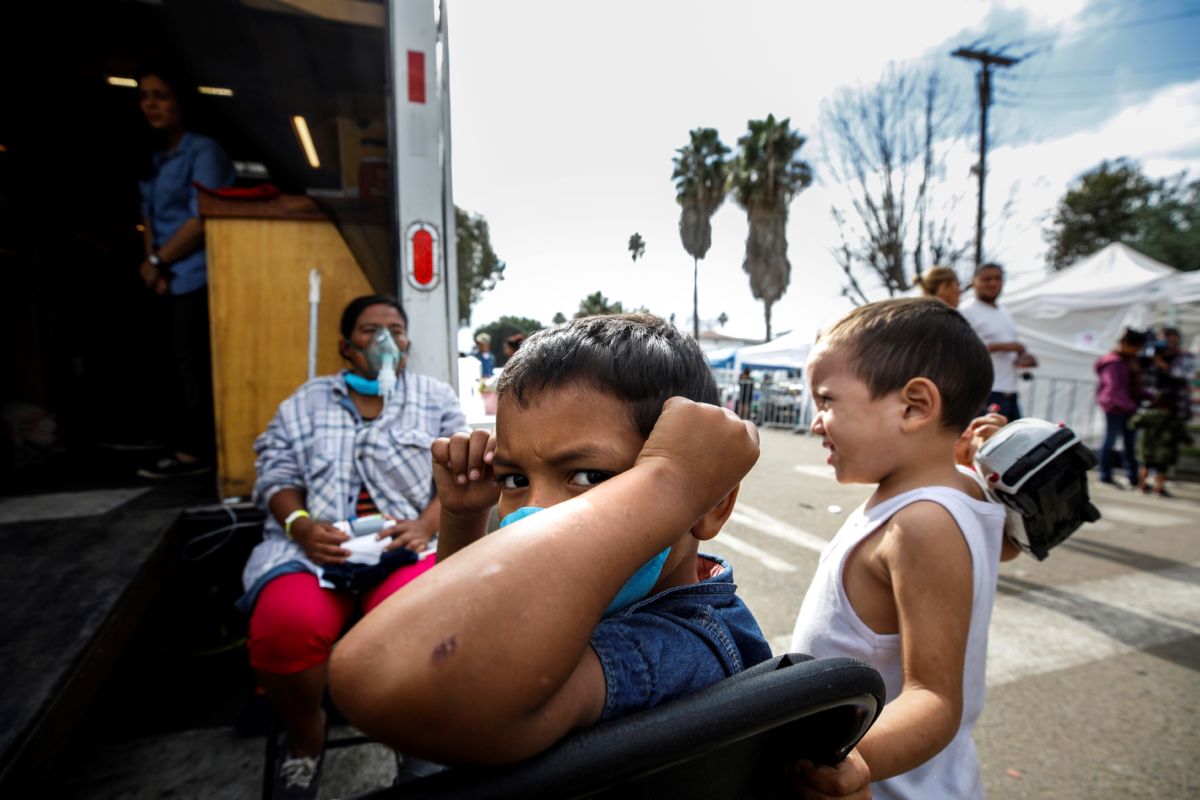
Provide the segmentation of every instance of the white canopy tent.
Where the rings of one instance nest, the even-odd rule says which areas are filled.
[[[744,367],[753,370],[778,370],[803,371],[817,332],[805,336],[796,330],[762,344],[742,347],[732,350],[706,353],[724,404],[732,410],[739,392],[739,374]],[[756,418],[761,424],[794,427],[803,423],[806,418],[803,413],[806,394],[800,381],[777,381],[767,377],[754,393],[755,405],[758,409]]]
[[[777,338],[759,345],[744,347],[737,350],[734,358],[736,370],[746,367],[764,369],[789,369],[802,370],[816,337],[816,332],[806,333],[799,331],[793,331]]]
[[[1014,317],[1023,343],[1040,361],[1033,382],[1021,382],[1021,403],[1026,415],[1065,421],[1082,435],[1094,437],[1101,432],[1102,416],[1095,410],[1094,395],[1095,384],[1094,363],[1101,355],[1113,348],[1127,326],[1141,329],[1168,322],[1181,328],[1186,341],[1200,332],[1200,273],[1184,273],[1158,262],[1125,245],[1116,243],[1037,283],[1010,289],[1001,296],[1001,303]]]

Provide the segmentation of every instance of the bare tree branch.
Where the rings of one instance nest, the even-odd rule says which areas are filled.
[[[907,291],[929,263],[940,263],[959,250],[948,216],[956,201],[943,210],[932,202],[947,152],[953,141],[950,104],[935,72],[927,74],[892,68],[872,87],[843,90],[824,108],[825,158],[832,184],[845,188],[847,196],[833,208],[842,242],[833,252],[847,279],[846,296],[865,302],[867,296],[857,274],[872,274],[890,296]]]

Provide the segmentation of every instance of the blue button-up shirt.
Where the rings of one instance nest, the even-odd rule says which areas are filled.
[[[602,664],[606,683],[606,698],[601,719],[610,719],[651,707],[697,691],[770,658],[772,652],[750,610],[737,595],[731,565],[713,555],[700,554],[700,564],[710,568],[710,574],[698,583],[670,588],[599,621],[589,642]]]
[[[156,152],[153,157],[154,171],[151,179],[140,182],[142,216],[149,223],[153,249],[161,248],[189,219],[199,216],[198,193],[192,182],[196,181],[210,188],[231,186],[237,175],[228,156],[213,139],[186,131],[174,150]],[[180,295],[196,291],[206,285],[206,253],[202,244],[198,249],[170,265],[172,295]]]

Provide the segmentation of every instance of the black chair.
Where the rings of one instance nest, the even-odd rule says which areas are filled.
[[[571,798],[704,798],[708,800],[790,797],[785,767],[800,757],[823,763],[839,762],[865,734],[883,707],[885,693],[882,679],[872,667],[850,658],[817,659],[792,653],[776,657],[692,695],[623,718],[601,723],[570,735],[545,752],[520,763],[498,767],[457,767],[369,794],[364,800],[436,799]]]

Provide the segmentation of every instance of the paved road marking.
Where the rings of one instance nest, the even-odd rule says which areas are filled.
[[[1038,588],[1016,595],[998,594],[989,632],[987,684],[991,688],[1057,670],[1066,669],[1176,641],[1183,638],[1200,634],[1200,563],[1154,572],[1131,573],[1060,588]],[[769,642],[775,655],[789,651],[791,633],[772,636]],[[1001,587],[1019,588],[1020,580],[1003,577]]]
[[[778,572],[793,572],[797,570],[796,566],[785,560],[777,557],[760,548],[732,535],[724,530],[714,541],[714,545],[722,544],[736,552],[759,561],[765,568]]]
[[[771,516],[755,508],[739,503],[735,507],[730,518],[732,522],[763,534],[818,553],[822,551],[828,543],[826,539]]]
[[[1096,504],[1102,515],[1101,520],[1107,520],[1114,523],[1120,523],[1137,527],[1165,527],[1190,523],[1195,523],[1195,517],[1189,517],[1138,507],[1116,505],[1108,498]]]
[[[821,478],[836,481],[836,475],[832,466],[828,465],[815,465],[801,464],[793,467],[794,471],[805,476]]]
[[[1116,655],[1122,655],[1200,634],[1200,563],[1153,572],[1137,572],[1056,588],[1036,588],[1018,595],[998,594],[990,628],[987,684],[994,687],[1039,674],[1074,667]],[[1001,588],[1022,588],[1020,579],[1001,577]]]

